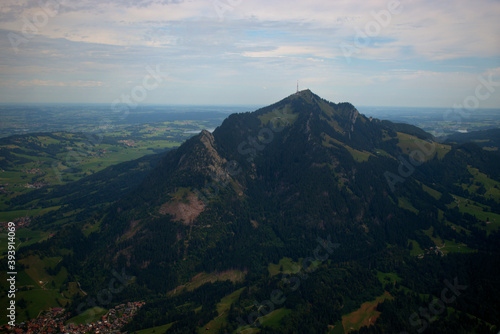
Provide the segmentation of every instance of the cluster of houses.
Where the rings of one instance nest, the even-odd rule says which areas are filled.
[[[124,145],[132,147],[136,146],[136,143],[132,140],[120,140],[119,142],[124,144]]]
[[[45,312],[37,318],[20,324],[14,327],[7,325],[0,327],[0,332],[5,333],[20,333],[25,334],[48,333],[80,334],[91,333],[119,333],[121,329],[134,317],[137,312],[146,302],[129,302],[125,304],[121,304],[111,309],[96,322],[83,324],[79,324],[69,323],[65,325],[65,322],[70,318],[70,313],[66,312],[64,308],[53,308]]]
[[[27,217],[20,217],[13,220],[15,223],[16,230],[21,229],[19,228],[24,228],[28,227],[31,222],[31,217],[29,216],[25,216]],[[0,222],[0,231],[7,230],[8,226],[8,222]]]
[[[25,188],[32,189],[39,189],[44,187],[45,186],[49,185],[50,184],[41,181],[37,181],[37,182],[30,184],[28,183],[24,185]]]
[[[445,247],[445,244],[443,244],[440,248],[439,246],[433,247],[428,248],[430,249],[425,249],[423,254],[419,254],[418,257],[420,259],[424,258],[424,254],[430,255],[430,254],[434,253],[435,255],[439,255],[442,257],[446,256],[445,255],[441,249]]]
[[[39,168],[34,168],[30,169],[25,169],[21,171],[28,174],[43,174],[40,170]]]

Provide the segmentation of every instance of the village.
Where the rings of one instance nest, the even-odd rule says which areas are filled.
[[[27,217],[19,217],[13,220],[14,223],[15,221],[16,230],[23,228],[27,228],[30,225],[31,221],[31,217],[29,216],[25,216]],[[7,230],[8,224],[7,220],[6,222],[0,222],[0,231]]]
[[[32,184],[28,183],[24,185],[25,188],[32,189],[39,189],[44,187],[50,184],[45,182],[39,181],[33,183]]]
[[[110,310],[96,322],[76,325],[78,324],[71,323],[65,324],[72,314],[66,311],[62,308],[53,308],[45,312],[36,319],[21,323],[15,327],[7,325],[0,327],[0,332],[5,333],[33,334],[40,333],[55,333],[74,334],[97,333],[120,333],[120,329],[124,327],[136,314],[139,309],[146,303],[141,301],[139,302],[129,302],[125,304],[121,304]]]

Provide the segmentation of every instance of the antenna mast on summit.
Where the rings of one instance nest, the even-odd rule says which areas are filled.
[[[297,95],[299,93],[299,89],[298,80],[297,81]]]

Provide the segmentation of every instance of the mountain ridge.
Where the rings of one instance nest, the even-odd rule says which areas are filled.
[[[23,245],[16,250],[20,266],[18,301],[28,319],[33,317],[32,309],[44,293],[70,317],[88,309],[74,320],[95,313],[95,305],[108,310],[128,302],[147,302],[123,330],[132,333],[139,331],[177,333],[317,333],[345,332],[350,334],[415,332],[434,314],[428,330],[434,333],[496,333],[500,327],[500,291],[496,286],[500,272],[500,186],[499,153],[494,151],[497,131],[454,137],[452,141],[440,142],[418,127],[365,117],[351,103],[331,103],[307,89],[256,111],[229,115],[212,133],[204,129],[175,149],[113,166],[52,189],[43,188],[11,199],[18,209],[25,203],[53,207],[51,212],[32,218],[30,235],[21,230],[18,236]],[[445,297],[454,296],[450,284],[461,287],[457,298],[443,298],[443,287],[448,287]],[[91,322],[105,321],[97,314]],[[478,144],[466,142],[470,135]],[[354,324],[363,317],[363,327]],[[446,307],[436,308],[440,300]]]
[[[74,297],[73,312],[92,295],[102,296],[102,287],[108,285],[111,273],[118,268],[133,278],[123,291],[113,295],[115,302],[147,299],[147,304],[128,329],[132,331],[170,323],[170,332],[181,333],[210,330],[220,321],[219,332],[238,332],[256,326],[254,312],[261,312],[263,308],[258,301],[269,306],[275,291],[282,291],[284,300],[272,306],[291,315],[276,321],[276,327],[262,329],[261,333],[326,333],[334,326],[342,326],[342,317],[388,291],[393,298],[380,305],[381,318],[360,332],[397,332],[409,324],[404,320],[430,300],[419,297],[442,290],[441,281],[460,275],[460,281],[478,282],[487,277],[491,282],[498,273],[497,263],[500,217],[500,176],[497,165],[497,155],[474,144],[451,145],[434,141],[431,135],[416,127],[368,118],[349,103],[332,103],[306,90],[254,111],[231,115],[211,133],[203,130],[159,159],[150,158],[149,174],[137,176],[137,185],[110,205],[67,225],[49,239],[25,251],[63,258],[54,273],[64,267],[70,274],[71,282],[78,282],[89,296]],[[485,283],[470,286],[463,295],[464,301],[451,306],[459,310],[453,317],[463,312],[494,324],[499,314],[490,302],[483,306],[475,302],[476,295],[491,301],[500,295]],[[454,318],[443,317],[432,326],[447,328]],[[330,250],[326,259],[314,261],[318,248]],[[391,187],[385,175],[389,172],[402,179]],[[226,310],[221,307],[223,297],[233,300]],[[112,184],[120,184],[127,176],[123,175]],[[423,148],[428,154],[414,154]],[[137,166],[139,162],[121,166]]]
[[[383,165],[388,162],[396,165],[396,156],[402,152],[395,143],[398,134],[378,120],[371,120],[360,114],[352,104],[328,102],[307,89],[254,112],[230,115],[213,133],[204,130],[167,155],[137,190],[116,203],[105,217],[102,226],[107,248],[115,248],[109,241],[117,240],[117,246],[128,265],[149,262],[143,256],[126,249],[142,248],[147,239],[156,245],[158,236],[154,230],[164,224],[171,229],[163,232],[174,245],[170,252],[179,254],[188,262],[190,251],[196,253],[192,241],[209,231],[216,244],[235,234],[234,217],[239,217],[238,226],[252,220],[256,222],[248,226],[256,238],[270,238],[274,240],[270,249],[282,248],[298,235],[286,231],[286,219],[292,212],[311,235],[328,226],[346,231],[353,228],[364,235],[368,209],[373,200],[374,191],[388,194],[387,185],[383,176]],[[379,179],[376,187],[371,183],[372,192],[359,182],[359,170]],[[240,262],[220,260],[228,267],[251,267],[251,255],[247,253],[247,260]],[[185,280],[190,270],[181,269],[177,263],[170,271],[182,274],[178,279]],[[375,151],[382,145],[390,157],[378,156]],[[377,167],[371,171],[362,165],[373,160]],[[325,208],[333,214],[327,219],[320,214]],[[270,212],[270,218],[254,212]],[[223,207],[230,207],[229,214],[223,212]],[[193,234],[193,227],[204,230]],[[311,193],[313,184],[319,192]],[[212,271],[218,266],[210,265]]]

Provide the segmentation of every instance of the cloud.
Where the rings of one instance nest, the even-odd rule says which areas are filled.
[[[318,57],[333,58],[333,55],[324,50],[318,48],[303,46],[293,46],[283,45],[285,46],[280,46],[271,50],[259,51],[246,51],[241,54],[245,57],[258,58],[284,57],[303,56],[309,56],[313,55]],[[308,59],[313,59],[312,57]]]
[[[198,94],[229,103],[223,93],[204,94],[207,88],[221,91],[227,89],[249,92],[254,87],[261,87],[249,99],[260,95],[263,80],[270,100],[274,91],[280,99],[280,85],[311,77],[310,89],[316,85],[325,91],[372,85],[390,90],[399,83],[415,81],[428,88],[437,81],[453,90],[457,78],[447,72],[466,73],[468,78],[476,76],[491,68],[500,68],[500,45],[497,33],[500,29],[500,2],[493,0],[439,2],[427,0],[402,1],[401,14],[391,14],[387,24],[380,23],[380,17],[387,13],[390,0],[354,1],[350,0],[268,1],[261,0],[219,1],[231,7],[220,18],[212,0],[165,1],[161,0],[80,0],[3,0],[0,6],[0,84],[19,88],[51,86],[55,100],[62,87],[74,89],[77,97],[77,89],[83,87],[100,87],[103,96],[117,94],[124,87],[142,82],[147,65],[166,64],[171,78],[175,78],[175,96],[157,93],[159,101],[184,96],[182,102],[189,101]],[[366,44],[358,45],[360,34],[366,34],[366,26],[380,24],[380,30],[366,38]],[[358,49],[347,63],[340,47],[344,43]],[[15,34],[25,39],[14,53],[7,34]]]
[[[37,86],[41,86],[64,87],[100,87],[104,86],[104,83],[100,81],[84,81],[80,80],[71,82],[64,82],[49,80],[44,80],[34,79],[29,81],[20,81],[16,84],[23,87]]]
[[[220,36],[252,25],[256,29],[279,30],[325,43],[338,47],[342,43],[354,43],[358,32],[365,32],[366,24],[376,22],[375,13],[388,13],[388,4],[392,1],[376,0],[361,3],[347,0],[329,1],[321,0],[299,1],[267,1],[259,0],[238,2],[225,13],[221,23],[212,1],[200,0],[185,1],[133,0],[96,1],[42,0],[38,6],[25,0],[18,2],[7,0],[0,12],[0,28],[21,32],[26,25],[26,21],[35,22],[36,16],[41,24],[36,33],[51,38],[64,38],[71,41],[126,46],[170,47],[196,40],[215,40]],[[411,47],[415,56],[436,60],[482,55],[487,57],[496,56],[500,53],[497,33],[500,29],[500,3],[494,0],[441,2],[422,0],[414,0],[410,2],[401,2],[401,13],[389,15],[389,24],[382,27],[376,37],[392,40],[390,55],[397,48]],[[196,33],[185,30],[187,23],[202,26]],[[56,15],[42,16],[50,7]],[[60,3],[58,7],[51,3],[56,1]],[[365,57],[375,53],[366,52]],[[197,38],[194,34],[199,34],[202,38]]]
[[[482,74],[485,76],[489,76],[490,74],[495,78],[496,78],[500,77],[500,67],[495,68],[488,69]]]

